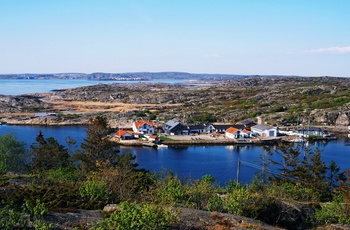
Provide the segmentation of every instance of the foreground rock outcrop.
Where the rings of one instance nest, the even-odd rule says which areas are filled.
[[[180,230],[201,230],[228,229],[232,230],[237,229],[250,229],[273,230],[282,229],[252,219],[228,214],[215,212],[211,212],[193,209],[181,208],[178,223],[170,226],[169,229]],[[61,210],[62,212],[51,212],[45,217],[45,221],[52,224],[55,229],[72,229],[76,228],[83,229],[89,229],[95,224],[103,219],[102,215],[100,210],[70,210]]]

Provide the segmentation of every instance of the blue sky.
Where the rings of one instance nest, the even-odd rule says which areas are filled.
[[[350,77],[350,0],[342,0],[210,0],[76,0],[0,0],[0,74],[16,73],[109,72],[149,72],[176,71],[198,73],[298,75],[305,76],[337,76]]]

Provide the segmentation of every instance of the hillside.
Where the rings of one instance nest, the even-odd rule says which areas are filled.
[[[143,83],[131,84],[104,84],[57,91],[51,93],[24,95],[14,97],[6,96],[0,96],[0,113],[3,122],[12,122],[8,118],[10,112],[13,120],[23,112],[21,119],[32,119],[28,114],[36,112],[53,112],[61,115],[52,118],[53,123],[63,120],[75,119],[77,123],[86,121],[90,115],[103,112],[108,114],[112,119],[135,119],[141,117],[145,119],[150,118],[162,121],[175,118],[185,123],[210,122],[236,122],[246,119],[255,119],[259,116],[264,121],[271,125],[290,125],[303,124],[326,125],[348,126],[350,122],[350,79],[346,78],[322,77],[313,78],[305,77],[252,77],[234,80],[206,81],[201,84],[188,84]],[[79,113],[79,117],[61,113],[68,110],[74,113]]]

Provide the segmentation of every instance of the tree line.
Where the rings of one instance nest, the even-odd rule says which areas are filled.
[[[173,173],[165,170],[158,173],[151,173],[143,169],[138,169],[133,154],[120,154],[117,143],[109,140],[111,130],[105,117],[98,116],[91,119],[84,139],[78,150],[72,150],[75,141],[67,137],[67,147],[60,145],[54,137],[45,137],[39,132],[34,143],[26,150],[25,145],[10,134],[0,135],[0,186],[5,192],[0,193],[0,229],[28,228],[28,223],[36,223],[30,228],[45,229],[55,228],[52,224],[45,222],[45,215],[49,211],[56,211],[82,209],[101,209],[107,204],[119,204],[119,210],[106,215],[104,220],[96,224],[92,229],[171,229],[179,220],[179,212],[174,210],[184,207],[216,212],[221,212],[244,216],[289,229],[311,228],[321,224],[337,223],[350,224],[350,170],[341,171],[334,161],[327,165],[321,160],[321,151],[300,145],[281,143],[276,146],[265,146],[265,150],[260,157],[261,170],[249,185],[243,185],[233,181],[228,181],[225,186],[220,186],[211,175],[205,175],[199,180],[181,180]],[[12,178],[28,179],[30,185],[13,188],[8,181]],[[27,220],[22,218],[25,212]]]
[[[89,127],[86,132],[86,137],[77,151],[72,152],[72,147],[77,143],[69,137],[66,139],[67,147],[58,143],[54,137],[45,138],[40,130],[37,136],[34,143],[30,145],[30,149],[27,150],[24,142],[19,141],[14,135],[10,133],[0,136],[0,175],[8,172],[19,173],[29,172],[40,176],[45,171],[76,165],[86,172],[92,171],[96,171],[98,165],[103,164],[117,166],[118,161],[122,162],[121,157],[117,148],[117,143],[109,140],[108,137],[111,132],[106,118],[102,116],[98,116],[90,120]],[[130,160],[134,159],[130,156]]]

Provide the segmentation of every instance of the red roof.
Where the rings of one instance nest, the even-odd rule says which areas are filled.
[[[237,128],[231,127],[227,129],[226,132],[232,134],[236,133],[238,130]]]
[[[142,125],[146,123],[147,124],[151,125],[153,128],[155,126],[153,122],[149,121],[148,122],[142,121],[136,121],[135,124],[136,128],[138,128]]]
[[[127,132],[123,130],[119,130],[116,132],[116,136],[119,136],[120,137],[122,136]]]
[[[149,138],[154,139],[158,138],[157,137],[156,135],[150,135]]]
[[[252,132],[246,129],[243,129],[242,131],[243,133],[247,133]]]
[[[115,135],[121,137],[128,133],[128,134],[132,135],[134,133],[132,131],[118,130]]]

